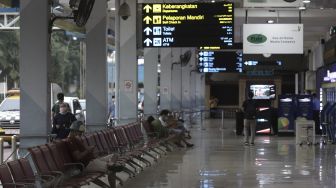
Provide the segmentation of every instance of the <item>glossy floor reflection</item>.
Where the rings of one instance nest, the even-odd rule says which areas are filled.
[[[246,147],[242,145],[242,136],[237,136],[233,133],[234,121],[225,121],[225,130],[220,132],[219,128],[220,120],[207,120],[205,123],[206,130],[201,130],[197,128],[192,129],[193,142],[196,146],[192,149],[187,149],[175,150],[168,155],[160,159],[158,163],[146,169],[136,177],[132,179],[128,179],[124,186],[128,188],[222,188],[251,188],[255,187],[266,188],[309,188],[313,187],[332,188],[336,187],[335,178],[335,146],[331,145],[310,147],[306,146],[295,146],[295,137],[257,136],[254,147]]]

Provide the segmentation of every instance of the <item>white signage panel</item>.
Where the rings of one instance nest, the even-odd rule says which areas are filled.
[[[298,7],[303,6],[302,0],[244,0],[244,7],[287,7],[285,8],[292,7]]]
[[[304,54],[303,45],[303,24],[244,24],[243,31],[243,53],[246,54]]]

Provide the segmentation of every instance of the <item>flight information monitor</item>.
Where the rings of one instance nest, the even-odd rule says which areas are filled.
[[[199,51],[198,56],[198,64],[199,72],[209,73],[226,72],[231,72],[242,73],[243,71],[243,62],[242,53],[241,49],[236,51]]]
[[[160,4],[142,4],[142,43],[144,48],[149,47],[197,47],[201,49],[221,49],[232,48],[234,35],[234,8],[233,3],[217,2],[219,3],[186,3],[176,4],[172,3]]]

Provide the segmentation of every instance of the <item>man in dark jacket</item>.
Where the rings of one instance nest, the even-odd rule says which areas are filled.
[[[249,145],[249,141],[248,143],[249,137],[249,129],[251,133],[250,144],[253,145],[254,145],[255,134],[256,130],[256,121],[257,107],[255,102],[253,99],[254,94],[251,92],[249,92],[248,97],[248,99],[244,101],[243,105],[244,119],[244,139],[245,145]]]
[[[76,119],[76,118],[72,113],[68,111],[67,106],[66,104],[62,103],[58,106],[60,106],[60,110],[59,113],[57,113],[53,119],[53,123],[52,134],[56,134],[57,135],[56,138],[58,139],[62,139],[67,137],[70,131],[69,128],[71,125]]]

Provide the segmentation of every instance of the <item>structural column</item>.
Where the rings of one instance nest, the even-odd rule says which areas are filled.
[[[144,114],[147,115],[152,115],[156,114],[157,110],[157,93],[158,77],[158,73],[159,49],[155,48],[145,48],[144,51]]]
[[[47,136],[50,131],[51,127],[50,112],[51,108],[50,91],[50,86],[48,78],[48,71],[50,63],[50,47],[48,30],[48,26],[50,18],[50,1],[42,0],[21,0],[20,19],[20,102],[20,128],[21,132],[20,137],[20,148],[25,149],[32,146],[43,144],[47,142]]]
[[[196,110],[197,107],[196,102],[197,98],[196,93],[196,82],[197,82],[196,80],[198,73],[196,70],[191,70],[189,73],[190,78],[189,82],[190,80],[190,108],[194,110]]]
[[[192,55],[191,56],[190,60],[187,65],[183,67],[182,72],[183,70],[182,77],[182,82],[181,80],[182,86],[182,109],[186,110],[187,109],[189,110],[191,107],[191,97],[192,93],[191,90],[191,76],[190,72],[194,69],[192,68],[195,67],[195,59],[196,61],[195,54],[195,49],[193,48],[185,48],[183,51],[182,55],[186,52],[190,50]]]
[[[299,73],[295,73],[295,94],[299,94]]]
[[[172,49],[168,48],[164,48],[160,49],[160,60],[161,58],[160,67],[160,71],[161,69],[160,76],[160,109],[171,109],[171,74],[172,54]]]
[[[136,36],[137,0],[126,0],[121,2],[127,3],[130,11],[130,15],[122,18],[119,13],[120,0],[116,0],[116,52],[117,74],[117,97],[117,107],[116,116],[121,124],[136,121],[137,119],[137,105],[138,101],[137,96],[138,87],[137,84],[138,80],[137,75],[137,46],[136,44],[137,40]],[[120,12],[123,14],[125,12]]]
[[[205,92],[203,91],[203,87],[202,80],[203,74],[198,74],[194,77],[196,77],[196,104],[197,109],[201,109],[203,105],[202,100],[202,92]]]
[[[107,88],[108,87],[107,80],[107,1],[96,1],[91,14],[90,18],[87,23],[86,28],[87,33],[86,38],[86,83],[87,117],[86,122],[88,131],[99,130],[105,128],[107,122],[108,114],[108,104],[107,99],[108,95]]]
[[[201,74],[200,78],[200,82],[201,86],[199,87],[201,88],[200,95],[200,103],[201,109],[205,109],[206,107],[206,100],[205,102],[206,94],[206,87],[205,78],[205,74]]]
[[[171,110],[174,111],[178,111],[182,110],[182,103],[181,105],[182,100],[181,96],[182,72],[183,74],[180,61],[180,57],[182,49],[180,48],[172,48],[172,58],[171,75],[170,80],[171,78]]]

